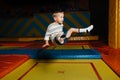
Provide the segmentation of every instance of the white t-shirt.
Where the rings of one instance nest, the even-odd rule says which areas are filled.
[[[46,31],[46,33],[44,39],[45,40],[49,40],[50,37],[52,41],[56,36],[58,34],[64,34],[63,31],[63,24],[59,24],[54,22],[55,23],[51,23],[48,27]]]

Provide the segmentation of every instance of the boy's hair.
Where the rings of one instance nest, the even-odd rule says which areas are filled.
[[[62,11],[58,11],[54,12],[52,16],[55,17],[59,14],[57,13],[65,13]]]

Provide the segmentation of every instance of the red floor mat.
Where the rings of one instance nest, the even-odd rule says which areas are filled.
[[[0,42],[0,46],[19,46],[23,47],[31,45],[36,43],[34,42],[19,42],[15,41],[17,42]],[[41,42],[40,41],[40,43],[41,43]]]
[[[0,42],[0,46],[2,47],[3,46],[10,46],[13,47],[11,46],[18,48],[16,47],[23,48],[42,48],[42,46],[44,43],[44,41],[37,41],[35,42]]]
[[[0,58],[0,78],[1,78],[6,75],[6,74],[10,72],[16,68],[30,58],[29,57],[28,55],[12,55],[14,54],[10,55],[12,54],[8,55],[9,54],[5,55],[2,55],[1,53]]]

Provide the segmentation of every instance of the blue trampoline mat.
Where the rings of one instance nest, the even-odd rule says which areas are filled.
[[[81,50],[77,49],[66,50],[62,50],[48,49],[3,49],[5,50],[0,50],[0,54],[29,54],[31,58],[44,59],[97,59],[101,58],[101,54],[96,50],[92,49],[79,49]]]

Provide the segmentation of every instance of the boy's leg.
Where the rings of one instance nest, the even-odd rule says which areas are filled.
[[[77,28],[71,28],[67,31],[66,38],[69,38],[70,37],[72,33],[78,33],[79,31],[79,29]]]
[[[55,38],[53,39],[53,43],[57,45],[63,45],[64,43],[64,38],[67,36],[62,33],[58,33],[60,34],[57,34]]]
[[[93,29],[93,25],[91,25],[86,28],[79,28],[81,29],[75,28],[70,28],[67,32],[66,37],[64,39],[64,43],[66,43],[73,32],[74,33],[78,33],[89,32]]]
[[[78,33],[89,32],[93,29],[93,25],[91,25],[86,28],[79,28],[81,29],[75,28],[71,28],[67,31],[66,38],[69,38],[70,37],[72,33]]]
[[[72,33],[76,33],[89,32],[93,29],[93,25],[88,26],[90,27],[84,28],[79,28],[81,29],[77,28],[70,28],[67,32],[66,37],[65,35],[57,36],[55,39],[58,44],[61,45],[65,44],[68,40]]]

